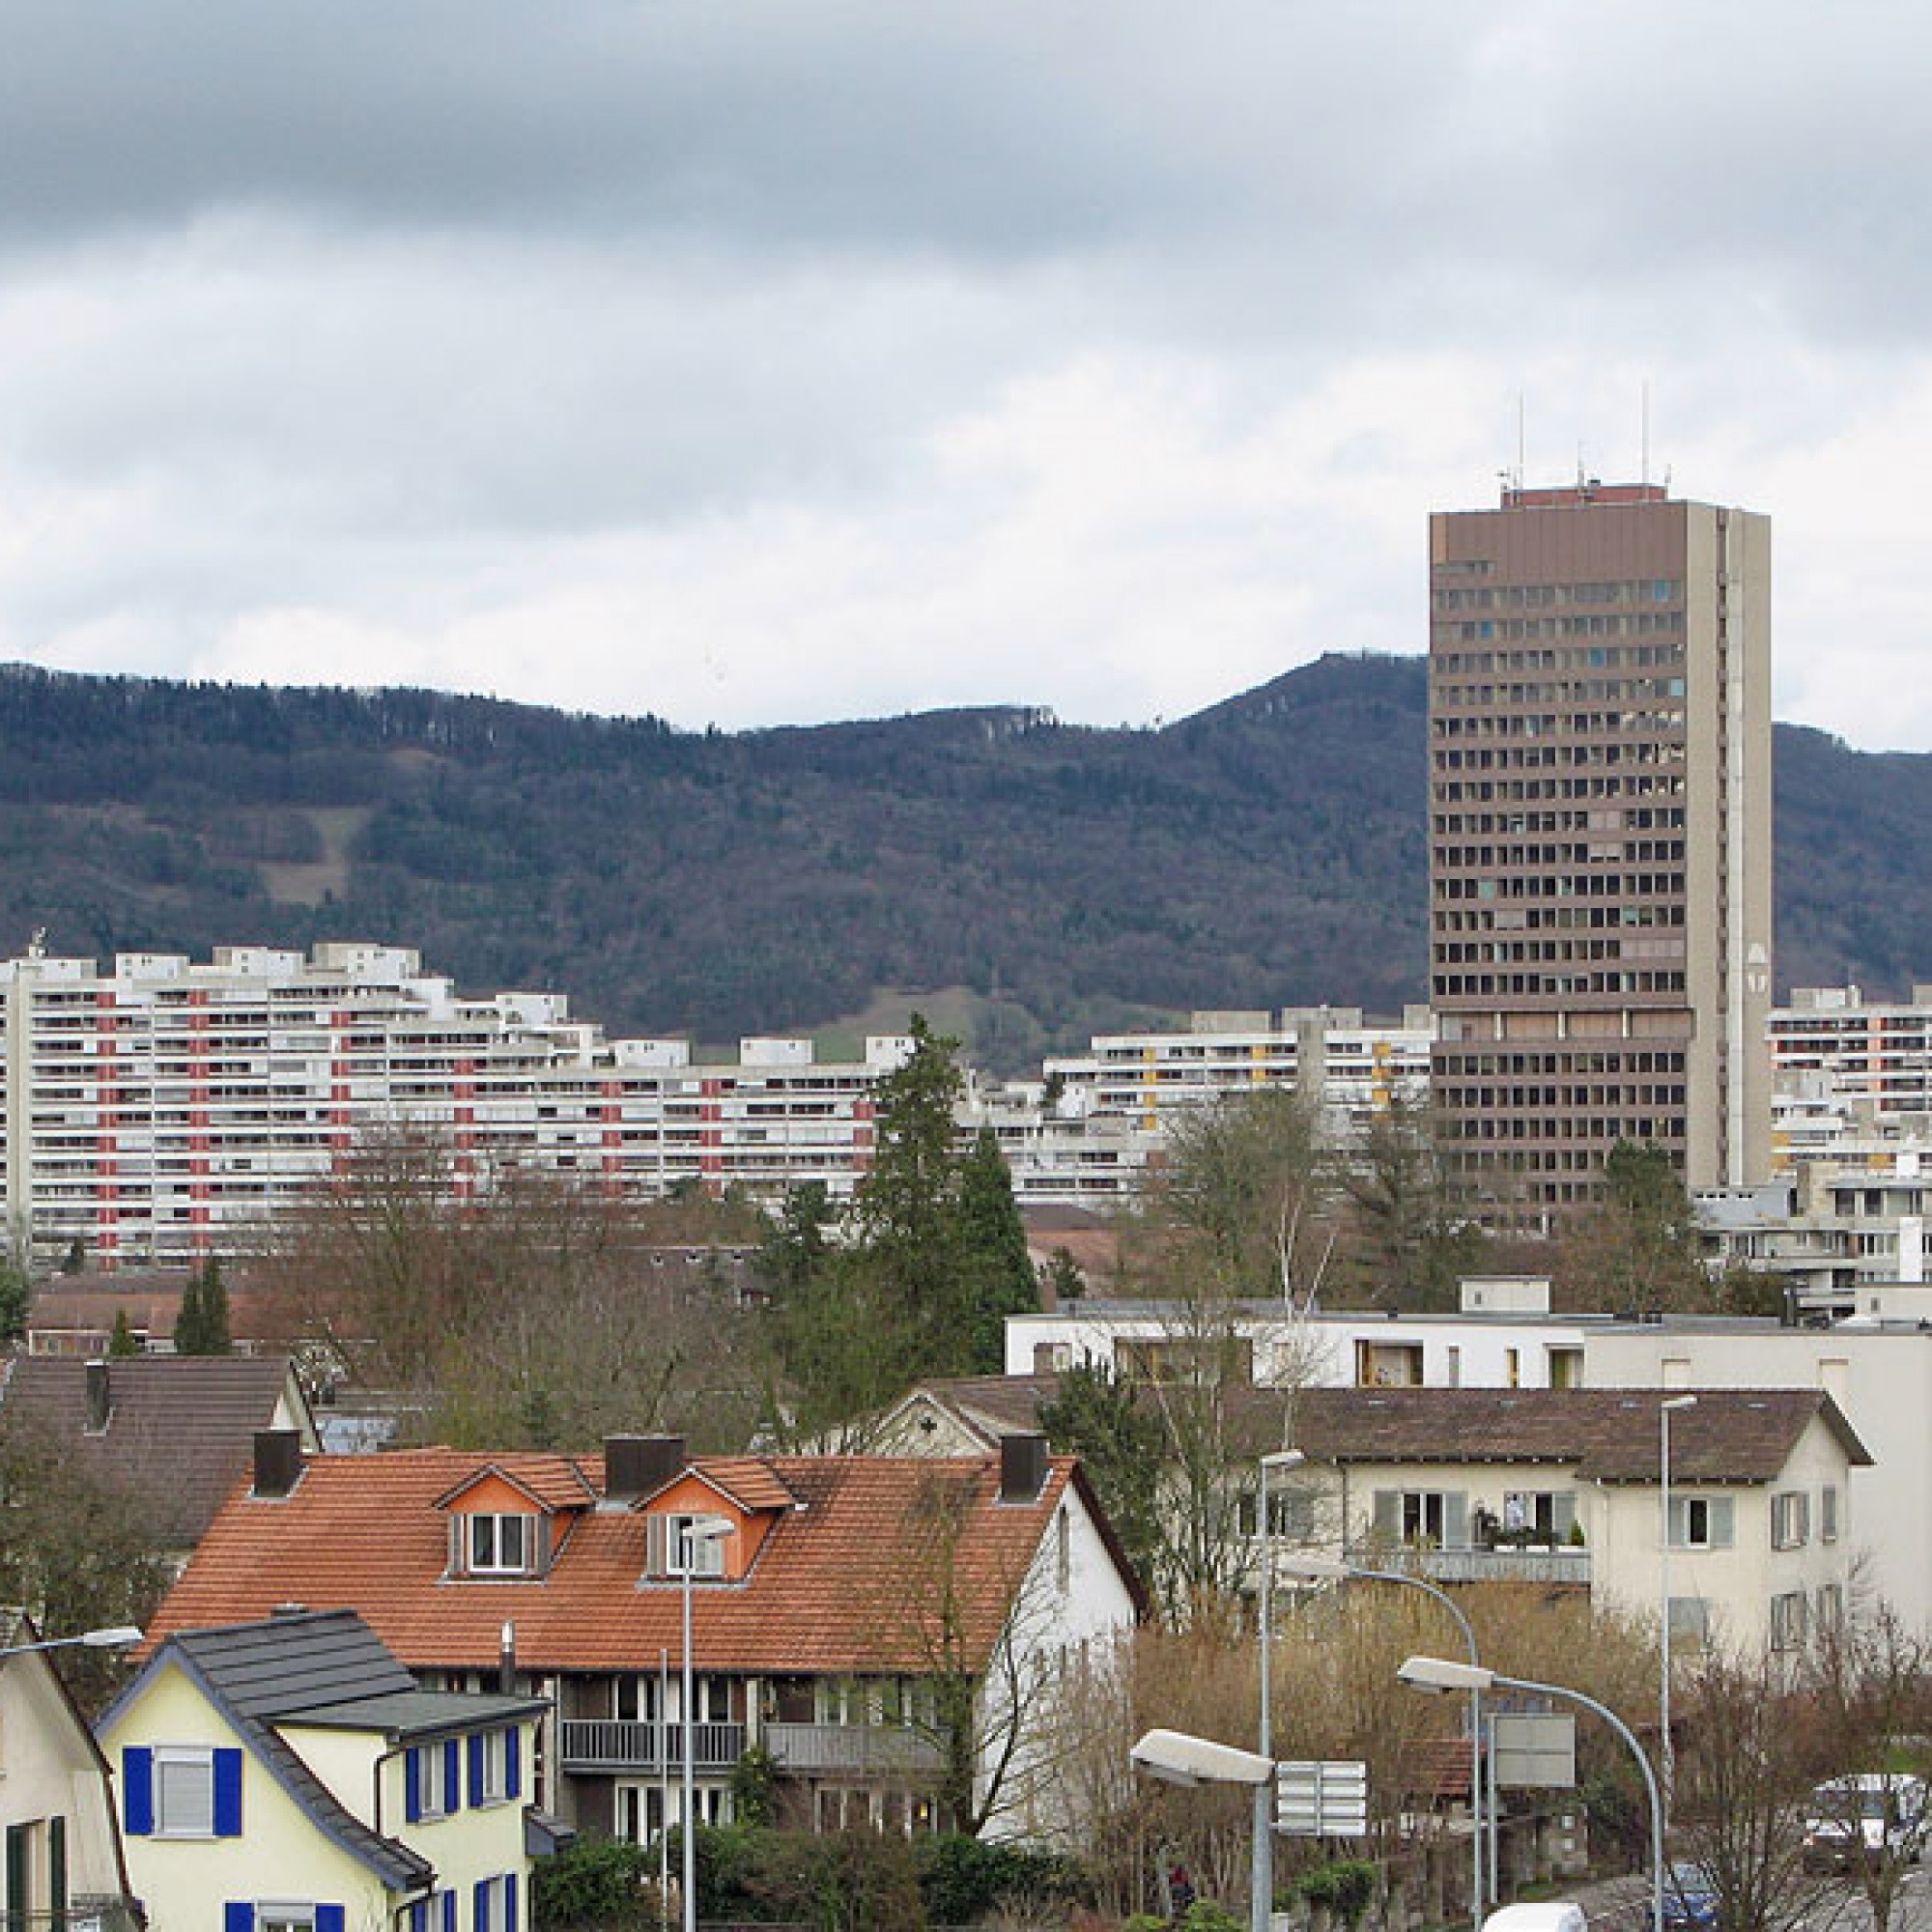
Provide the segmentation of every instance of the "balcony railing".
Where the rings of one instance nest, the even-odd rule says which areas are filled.
[[[131,1903],[123,1896],[74,1895],[64,1910],[0,1908],[0,1932],[137,1932],[141,1922]]]
[[[560,1725],[560,1764],[566,1773],[613,1772],[659,1773],[683,1770],[685,1727],[681,1723],[613,1719],[563,1719]],[[693,1724],[693,1771],[716,1772],[729,1770],[744,1752],[746,1738],[743,1723],[703,1721]]]
[[[936,1773],[944,1766],[940,1743],[927,1733],[895,1725],[849,1725],[805,1722],[773,1722],[765,1725],[761,1740],[781,1770],[797,1775],[832,1773],[865,1775],[897,1775]]]
[[[1353,1550],[1348,1560],[1378,1568],[1401,1567],[1436,1582],[1457,1584],[1500,1581],[1588,1587],[1591,1581],[1591,1552],[1585,1546],[1552,1545],[1449,1548],[1405,1548],[1393,1554],[1385,1548]]]

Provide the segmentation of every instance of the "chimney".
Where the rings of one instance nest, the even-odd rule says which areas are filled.
[[[1004,1435],[1001,1438],[1001,1479],[999,1500],[1004,1503],[1031,1503],[1037,1500],[1044,1487],[1047,1471],[1047,1445],[1045,1436],[1036,1433]]]
[[[298,1481],[303,1465],[299,1435],[296,1430],[261,1430],[254,1433],[253,1494],[263,1498],[287,1497]]]
[[[500,1626],[498,1677],[497,1690],[502,1695],[515,1694],[517,1666],[516,1627],[514,1621],[505,1620]]]
[[[108,1426],[111,1410],[109,1373],[109,1363],[103,1359],[89,1359],[85,1365],[85,1431],[92,1435],[104,1434]]]
[[[651,1436],[616,1435],[605,1439],[605,1498],[611,1503],[630,1503],[657,1490],[677,1476],[686,1467],[686,1442],[683,1436]]]

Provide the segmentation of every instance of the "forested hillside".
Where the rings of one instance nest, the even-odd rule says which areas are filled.
[[[428,692],[269,690],[0,670],[0,944],[14,952],[43,925],[52,951],[86,953],[355,936],[411,944],[468,989],[554,986],[613,1032],[688,1032],[714,1043],[752,1032],[816,1028],[863,1009],[878,991],[965,987],[980,995],[978,1050],[1007,1064],[1151,1009],[1341,1002],[1388,1011],[1424,992],[1424,669],[1420,659],[1327,659],[1161,730],[1088,730],[1018,708],[962,711],[805,729],[705,735]],[[1932,887],[1915,862],[1932,833],[1932,758],[1860,754],[1818,733],[1779,728],[1780,980],[1857,977],[1874,990],[1901,990],[1932,957]]]

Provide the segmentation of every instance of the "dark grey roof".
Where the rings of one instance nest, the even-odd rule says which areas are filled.
[[[0,1420],[44,1435],[81,1466],[129,1494],[157,1544],[171,1547],[196,1544],[225,1499],[251,1469],[254,1433],[272,1426],[278,1404],[291,1385],[288,1360],[279,1356],[143,1356],[106,1361],[108,1418],[104,1431],[89,1430],[86,1361],[23,1355],[14,1361],[0,1387]]]
[[[274,1727],[278,1723],[379,1729],[391,1736],[452,1735],[530,1715],[543,1707],[539,1700],[426,1692],[353,1609],[288,1613],[246,1624],[180,1632],[169,1638],[148,1666],[151,1672],[174,1656],[288,1792],[323,1831],[395,1889],[420,1887],[434,1878],[434,1866],[413,1850],[370,1829],[340,1804]]]
[[[540,1716],[548,1707],[548,1700],[513,1696],[412,1690],[302,1709],[286,1720],[315,1727],[383,1731],[393,1743],[417,1743]]]

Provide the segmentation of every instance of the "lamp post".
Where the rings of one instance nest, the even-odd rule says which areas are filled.
[[[1694,1406],[1699,1399],[1693,1393],[1662,1400],[1659,1409],[1660,1438],[1660,1598],[1661,1623],[1660,1728],[1660,1762],[1663,1802],[1667,1807],[1674,1786],[1674,1750],[1671,1733],[1671,1618],[1669,1585],[1669,1556],[1671,1545],[1670,1449],[1671,1413]]]
[[[136,1626],[117,1626],[98,1629],[69,1636],[0,1647],[0,1661],[19,1655],[75,1646],[95,1648],[122,1648],[141,1642],[144,1633]]]
[[[1431,1691],[1461,1690],[1487,1690],[1496,1686],[1574,1701],[1604,1719],[1619,1733],[1636,1759],[1650,1798],[1652,1856],[1652,1932],[1663,1932],[1663,1863],[1662,1806],[1658,1783],[1649,1760],[1633,1730],[1605,1705],[1575,1689],[1503,1675],[1483,1666],[1424,1656],[1412,1656],[1398,1669],[1399,1679],[1414,1688]]]
[[[1270,1470],[1296,1468],[1306,1460],[1302,1451],[1288,1449],[1260,1458],[1258,1520],[1262,1559],[1259,1584],[1260,1698],[1258,1732],[1258,1753],[1272,1764],[1271,1701],[1272,1605],[1274,1575],[1269,1485]],[[1272,1838],[1274,1799],[1270,1781],[1256,1787],[1254,1802],[1252,1869],[1251,1932],[1269,1932],[1272,1919],[1273,1873]]]
[[[1306,1581],[1374,1580],[1418,1589],[1445,1608],[1458,1626],[1467,1651],[1469,1667],[1481,1669],[1477,1639],[1466,1614],[1446,1591],[1427,1578],[1405,1572],[1351,1565],[1344,1560],[1314,1554],[1290,1556],[1281,1567],[1286,1576]],[[1470,1904],[1472,1932],[1480,1926],[1486,1889],[1480,1768],[1481,1685],[1469,1685],[1468,1721],[1470,1736],[1470,1804],[1472,1847],[1471,1900]]]
[[[1165,1729],[1147,1731],[1130,1750],[1130,1761],[1137,1767],[1168,1782],[1193,1787],[1211,1783],[1252,1787],[1258,1808],[1271,1803],[1275,1767],[1272,1756]],[[1262,1897],[1264,1838],[1258,1836],[1250,1885],[1256,1897]]]
[[[696,1932],[694,1768],[695,1748],[693,1641],[693,1581],[698,1546],[717,1542],[732,1533],[735,1524],[720,1516],[698,1516],[685,1519],[680,1525],[683,1655],[682,1665],[682,1891],[681,1914],[684,1932]]]

